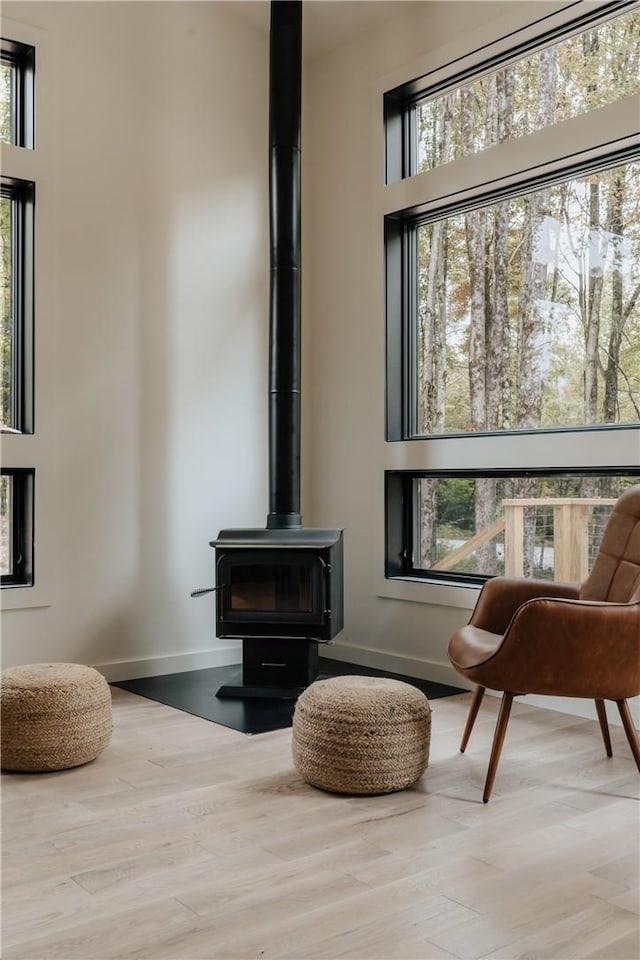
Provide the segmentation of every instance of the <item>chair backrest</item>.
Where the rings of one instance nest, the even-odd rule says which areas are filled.
[[[618,499],[605,529],[600,548],[590,575],[582,585],[580,592],[580,599],[606,601],[622,603],[640,600],[640,484],[627,489]]]

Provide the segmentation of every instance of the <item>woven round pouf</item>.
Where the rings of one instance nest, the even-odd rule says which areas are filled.
[[[331,792],[353,794],[381,794],[401,790],[416,782],[427,767],[430,742],[431,710],[427,697],[412,685],[392,679],[356,676],[341,676],[312,683],[298,698],[293,718],[292,749],[295,768],[306,782]]]
[[[0,674],[1,749],[1,767],[6,770],[32,772],[52,771],[74,767],[95,759],[110,741],[112,729],[111,694],[105,678],[94,668],[72,663],[39,663],[8,668]]]

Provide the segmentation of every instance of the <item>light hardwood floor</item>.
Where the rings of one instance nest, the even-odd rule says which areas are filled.
[[[51,775],[3,775],[3,958],[130,958],[184,960],[199,958],[342,958],[422,960],[429,958],[591,958],[636,960],[640,955],[638,928],[639,779],[621,728],[612,726],[614,758],[605,757],[597,723],[516,702],[492,799],[483,806],[481,795],[498,700],[486,697],[466,755],[457,751],[470,696],[434,700],[430,767],[415,788],[383,797],[352,798],[329,795],[304,784],[291,767],[291,729],[250,737],[113,688],[115,730],[111,746],[91,765]]]

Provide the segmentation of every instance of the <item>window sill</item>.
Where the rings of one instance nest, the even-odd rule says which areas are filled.
[[[393,599],[423,603],[439,606],[452,607],[473,610],[481,588],[467,585],[452,583],[430,581],[419,578],[406,578],[386,578],[379,584],[376,592],[378,596]]]
[[[1,588],[0,595],[0,607],[2,612],[16,610],[42,608],[46,608],[51,606],[50,600],[36,587],[31,587],[26,586],[6,586]]]

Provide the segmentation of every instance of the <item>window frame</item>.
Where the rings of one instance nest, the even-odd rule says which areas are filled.
[[[413,561],[417,526],[415,481],[422,479],[513,479],[551,477],[636,477],[640,483],[640,466],[636,465],[617,467],[514,468],[474,469],[470,468],[427,470],[385,470],[385,578],[390,579],[413,579],[431,583],[452,584],[469,587],[479,587],[494,575],[436,570],[414,566]]]
[[[11,478],[10,555],[12,566],[10,573],[1,575],[2,605],[5,610],[42,605],[42,596],[34,586],[35,525],[40,508],[35,499],[35,478],[41,458],[42,444],[34,437],[28,440],[23,437],[35,434],[35,297],[35,262],[41,243],[36,234],[36,182],[44,178],[43,152],[36,150],[36,38],[40,49],[41,34],[29,26],[5,18],[3,22],[0,55],[3,65],[11,67],[10,121],[6,139],[1,140],[2,170],[0,191],[11,203],[11,257],[10,276],[11,366],[7,373],[11,383],[10,407],[6,412],[10,422],[1,426],[3,459],[1,474]]]
[[[34,582],[33,543],[35,468],[7,468],[1,467],[0,475],[10,477],[12,481],[11,514],[11,538],[10,549],[13,560],[11,573],[1,575],[1,587],[32,587]]]
[[[387,441],[418,440],[441,438],[463,438],[471,436],[505,436],[601,430],[640,429],[640,423],[630,422],[522,428],[474,433],[450,431],[436,434],[420,434],[417,428],[417,376],[415,352],[418,306],[417,275],[417,230],[421,225],[484,207],[511,197],[523,196],[585,174],[611,169],[622,163],[640,160],[640,144],[615,147],[607,154],[584,159],[576,163],[568,163],[560,169],[546,171],[524,181],[519,178],[503,186],[490,184],[465,200],[446,202],[425,212],[421,204],[384,216],[386,290],[386,437]]]
[[[575,153],[559,152],[545,147],[530,159],[525,147],[524,155],[531,166],[524,167],[522,151],[513,146],[546,137],[545,146],[553,134],[554,126],[506,142],[491,149],[492,161],[485,170],[487,150],[420,173],[407,172],[408,155],[417,145],[416,101],[475,80],[500,67],[619,16],[640,8],[640,0],[613,0],[592,7],[579,1],[565,7],[560,20],[553,12],[420,76],[383,93],[387,194],[413,198],[411,204],[384,211],[384,241],[386,360],[385,440],[393,442],[455,437],[556,433],[569,431],[633,429],[640,425],[633,422],[511,429],[507,431],[459,432],[420,434],[417,428],[415,337],[417,310],[417,248],[415,231],[419,225],[486,206],[515,195],[521,196],[583,174],[605,170],[625,161],[640,159],[640,128],[636,120],[632,131],[627,130],[629,119],[595,140],[592,121],[587,124],[587,143],[582,136]],[[565,127],[592,116],[587,114],[564,122]],[[599,109],[611,117],[612,104]],[[475,181],[468,173],[482,173]]]
[[[35,184],[31,181],[2,176],[0,186],[0,196],[9,198],[12,204],[13,228],[11,259],[11,295],[13,310],[13,341],[11,373],[11,422],[1,426],[2,432],[32,434],[34,430],[34,240]]]
[[[639,7],[637,0],[611,0],[559,23],[555,22],[557,14],[552,13],[530,23],[526,29],[517,30],[460,57],[441,68],[436,69],[385,92],[383,99],[383,111],[385,135],[385,182],[388,184],[417,175],[417,104],[428,99],[436,99],[451,90],[482,78],[517,61]],[[569,10],[584,6],[577,0],[563,8]],[[520,36],[531,30],[536,31],[533,38]]]
[[[384,365],[385,377],[384,468],[378,482],[385,515],[377,537],[378,557],[385,560],[376,573],[376,594],[386,598],[468,609],[474,606],[481,583],[464,575],[454,579],[448,571],[433,577],[406,563],[410,511],[403,486],[420,477],[545,476],[578,474],[584,476],[628,475],[640,478],[640,424],[627,423],[422,435],[407,428],[416,393],[410,377],[411,350],[416,341],[406,320],[411,302],[411,283],[405,279],[416,275],[417,257],[409,236],[411,225],[481,206],[511,194],[523,194],[588,170],[594,172],[640,156],[640,126],[637,121],[638,94],[597,109],[597,123],[591,113],[567,120],[557,142],[554,126],[483,151],[431,169],[408,175],[406,167],[413,121],[402,105],[423,98],[427,84],[456,85],[464,68],[466,82],[520,57],[640,6],[637,2],[585,4],[579,0],[536,20],[526,20],[526,11],[506,18],[503,35],[482,27],[467,46],[462,38],[417,62],[413,80],[407,81],[397,72],[382,80],[375,91],[384,107],[384,126],[380,123],[380,182],[378,206],[380,221],[379,243],[383,244],[381,298],[386,325]]]
[[[0,44],[0,61],[13,67],[13,80],[11,94],[11,123],[9,144],[14,146],[33,149],[35,144],[35,46],[2,37]]]

